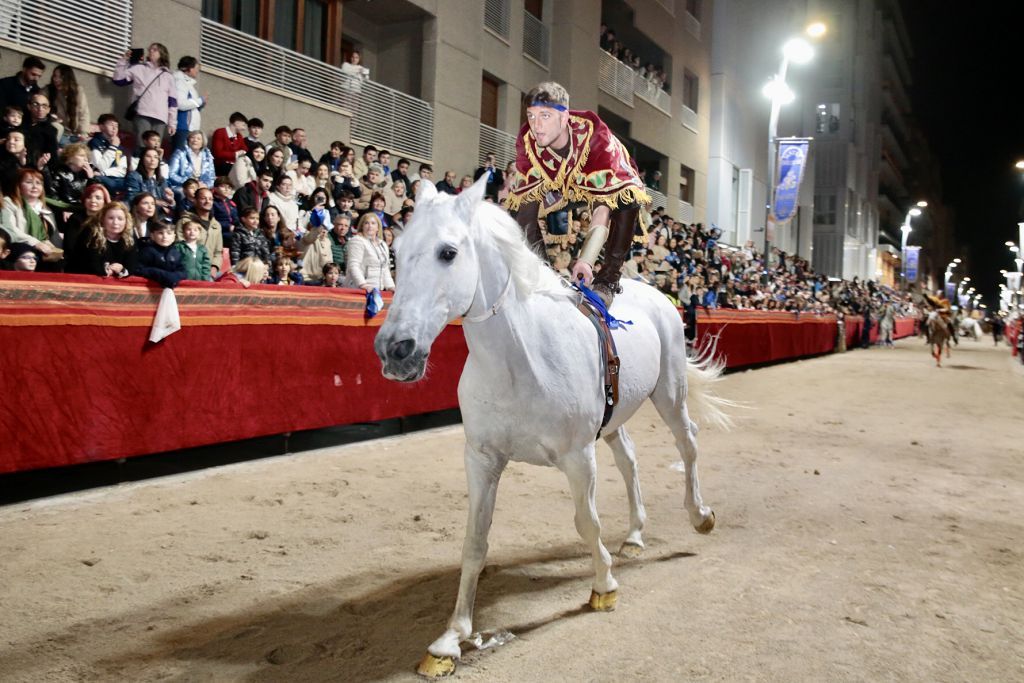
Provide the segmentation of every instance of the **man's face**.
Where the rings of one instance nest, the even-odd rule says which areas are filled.
[[[367,178],[370,184],[377,184],[380,180],[380,174],[376,170],[368,171]]]
[[[37,85],[43,74],[43,70],[38,68],[30,68],[22,70],[22,78],[26,85]]]
[[[31,97],[29,104],[29,109],[32,119],[37,122],[44,120],[49,116],[50,110],[50,105],[48,99],[43,95],[38,94]]]
[[[455,172],[451,171],[445,173],[445,181],[450,184],[454,184],[456,176]]]
[[[109,120],[100,125],[100,129],[102,133],[106,138],[111,139],[119,134],[119,123],[115,120]]]
[[[422,167],[419,171],[420,178],[428,180],[432,178],[432,170],[423,168]]]
[[[259,138],[262,132],[262,126],[249,126],[248,128],[249,132],[249,136],[255,139]]]
[[[368,164],[374,162],[377,158],[377,152],[374,150],[365,150],[363,156],[364,161]]]
[[[246,135],[248,128],[247,122],[244,120],[236,120],[232,125],[236,135]]]
[[[305,147],[307,136],[304,130],[299,129],[294,131],[292,137],[293,141],[297,146],[301,147]]]
[[[23,133],[19,131],[12,131],[8,136],[5,147],[8,152],[12,154],[19,154],[25,150],[25,141]]]
[[[259,178],[259,183],[261,190],[268,193],[273,183],[273,177],[265,175]]]
[[[494,166],[494,164],[495,160],[493,155],[489,154],[485,157],[485,167],[489,168]]]
[[[333,230],[336,236],[340,238],[347,236],[351,228],[351,222],[346,218],[342,219],[340,218],[333,223]]]
[[[407,174],[409,167],[408,163],[403,162],[398,164],[398,170],[400,174],[405,175]],[[452,178],[454,181],[454,173]]]
[[[292,133],[283,132],[277,135],[277,140],[280,144],[285,145],[289,144],[292,140]]]
[[[377,158],[378,163],[379,163],[383,166],[388,166],[390,163],[390,156],[387,152],[383,154],[379,154]]]
[[[527,121],[539,147],[546,147],[552,144],[566,130],[568,119],[568,112],[562,112],[546,106],[527,107]]]
[[[204,189],[196,193],[196,207],[204,211],[208,211],[212,209],[213,203],[213,194],[208,190]]]

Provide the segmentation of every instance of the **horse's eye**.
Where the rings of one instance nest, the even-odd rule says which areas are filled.
[[[452,262],[457,255],[457,250],[453,247],[449,247],[442,248],[439,254],[439,258],[446,262]]]

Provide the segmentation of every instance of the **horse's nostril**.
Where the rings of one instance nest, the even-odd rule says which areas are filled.
[[[415,342],[411,339],[406,339],[397,342],[393,342],[389,347],[389,353],[394,360],[403,360],[411,355],[415,347]]]

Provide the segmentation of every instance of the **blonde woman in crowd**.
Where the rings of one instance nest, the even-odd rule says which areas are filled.
[[[380,220],[374,213],[370,212],[363,215],[357,223],[357,234],[348,240],[346,250],[346,286],[370,291],[376,288],[382,291],[393,290],[395,286],[391,273],[389,258],[389,248],[382,238],[382,232]]]

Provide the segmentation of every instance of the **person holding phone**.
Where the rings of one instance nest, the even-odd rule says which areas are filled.
[[[148,130],[154,130],[163,138],[175,135],[177,124],[177,86],[173,75],[169,68],[169,54],[166,46],[160,43],[153,43],[147,48],[145,61],[138,64],[132,64],[133,50],[126,51],[116,63],[113,76],[114,84],[120,86],[132,85],[132,102],[125,117],[133,121],[137,136]]]

